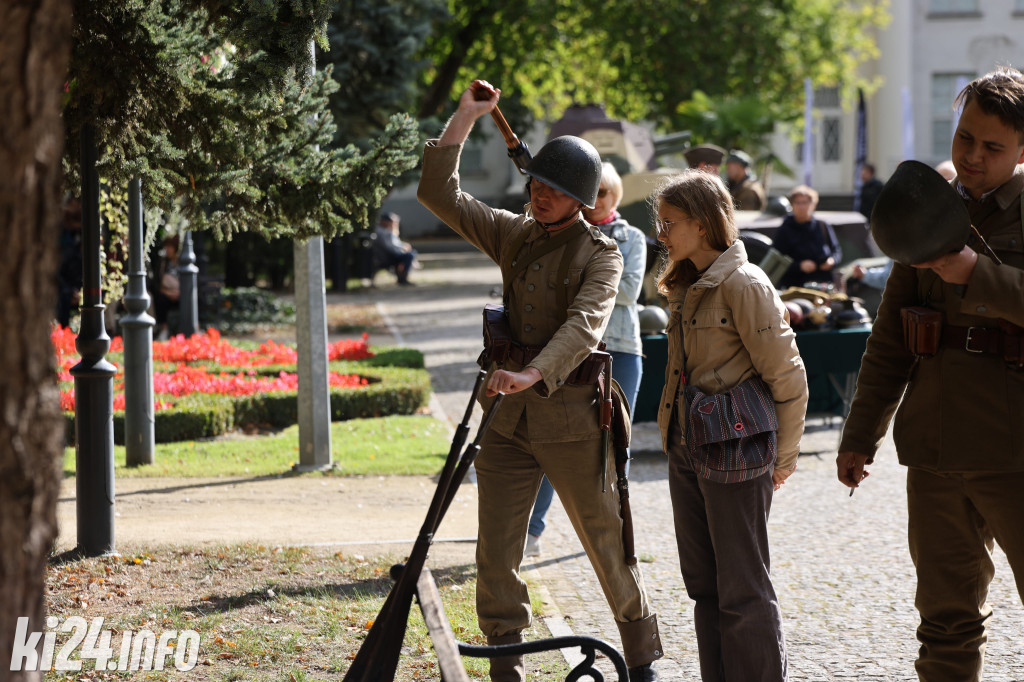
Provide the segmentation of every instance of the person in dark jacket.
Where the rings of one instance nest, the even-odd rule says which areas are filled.
[[[827,223],[814,217],[814,211],[818,202],[818,192],[806,185],[799,185],[790,192],[789,197],[793,212],[785,217],[773,240],[773,246],[781,253],[794,259],[777,286],[782,289],[794,286],[802,286],[809,282],[833,283],[834,268],[842,260],[842,251],[833,228]]]
[[[870,218],[875,202],[885,184],[876,176],[876,169],[873,163],[864,163],[861,170],[861,178],[862,184],[860,189],[859,210],[864,216]]]

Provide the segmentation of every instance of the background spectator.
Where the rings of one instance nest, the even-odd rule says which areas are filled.
[[[950,160],[944,160],[938,164],[935,168],[947,181],[951,181],[956,175],[956,171],[953,162]]]
[[[726,161],[726,173],[728,181],[728,188],[738,210],[752,210],[759,211],[763,210],[766,204],[765,190],[757,180],[752,170],[752,160],[750,156],[741,150],[731,150]]]
[[[180,284],[178,272],[179,239],[178,234],[164,239],[162,252],[157,274],[157,290],[154,298],[155,318],[157,326],[155,340],[166,340],[169,336],[168,318],[170,309],[178,307],[180,292]]]
[[[817,191],[806,185],[799,185],[790,192],[789,197],[793,212],[785,217],[773,241],[773,246],[780,252],[794,259],[779,283],[779,288],[783,289],[794,286],[801,286],[808,282],[833,283],[833,267],[842,260],[842,251],[833,228],[827,223],[813,217],[819,199]]]
[[[876,169],[873,163],[864,163],[861,170],[861,178],[862,184],[860,192],[860,203],[859,210],[865,216],[870,218],[873,207],[884,185],[883,181],[876,177]]]
[[[407,286],[412,284],[408,279],[410,270],[414,267],[417,253],[408,242],[402,241],[399,236],[400,217],[394,213],[386,212],[381,215],[379,223],[376,229],[376,238],[374,244],[374,252],[375,264],[377,268],[390,268],[394,267],[399,285]]]

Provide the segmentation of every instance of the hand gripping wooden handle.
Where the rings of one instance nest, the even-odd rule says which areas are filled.
[[[504,138],[507,146],[510,150],[517,148],[520,143],[519,139],[514,133],[499,109],[496,105],[495,108],[491,111],[491,115]],[[488,100],[496,91],[487,81],[474,81],[474,97],[479,101]]]

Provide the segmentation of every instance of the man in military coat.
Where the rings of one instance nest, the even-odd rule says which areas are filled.
[[[727,186],[734,200],[737,210],[763,210],[766,204],[765,190],[753,173],[751,156],[741,150],[732,150],[726,160]]]
[[[962,90],[955,102],[962,110],[952,144],[952,157],[957,175],[951,182],[974,224],[1001,263],[969,246],[912,266],[896,262],[887,281],[860,370],[856,394],[844,429],[837,459],[838,477],[847,487],[860,485],[895,413],[894,438],[900,462],[907,467],[908,541],[918,580],[915,604],[920,614],[917,674],[925,682],[981,680],[986,638],[986,623],[993,613],[986,596],[994,572],[991,554],[994,541],[1004,550],[1019,588],[1024,586],[1024,494],[1024,230],[1021,225],[1024,178],[1024,75],[1008,67],[975,79]],[[926,350],[905,341],[900,310],[911,306],[941,320],[941,331]]]
[[[532,624],[531,604],[525,583],[519,575],[530,514],[542,477],[545,473],[561,499],[599,578],[618,626],[631,682],[658,680],[651,662],[663,656],[656,617],[649,604],[639,566],[625,563],[618,493],[602,447],[596,386],[575,383],[574,371],[598,346],[615,301],[623,260],[613,241],[582,219],[581,208],[594,205],[601,175],[601,160],[594,147],[580,138],[565,136],[549,141],[527,165],[530,201],[523,215],[491,208],[460,190],[458,164],[463,145],[476,120],[495,109],[500,92],[476,80],[464,94],[439,139],[427,141],[417,198],[446,224],[500,265],[505,286],[504,295],[513,346],[501,369],[492,364],[481,401],[486,409],[497,392],[507,394],[483,440],[476,462],[479,502],[477,613],[480,626],[490,645],[522,642],[521,632]],[[490,675],[494,682],[519,682],[526,679],[521,655],[492,659]],[[486,99],[476,100],[481,86],[487,90]]]

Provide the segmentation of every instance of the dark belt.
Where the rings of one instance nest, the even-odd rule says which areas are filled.
[[[1002,357],[1006,362],[1019,365],[1024,363],[1024,335],[1016,335],[1007,333],[1000,329],[983,327],[966,327],[950,325],[944,325],[942,329],[941,345],[947,348],[963,350],[968,352],[994,355]]]
[[[570,385],[592,385],[596,384],[604,366],[605,353],[595,352],[585,358],[566,378],[564,383]],[[512,341],[508,357],[519,365],[524,367],[535,359],[543,349],[543,347],[533,346],[527,346]]]
[[[543,346],[528,346],[515,342],[511,342],[508,357],[515,362],[524,367],[537,357],[543,349]]]

